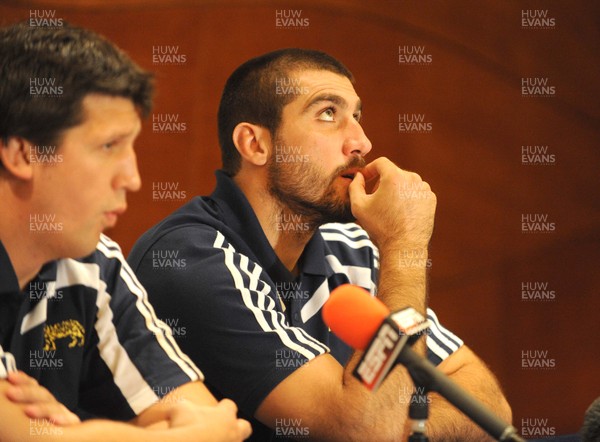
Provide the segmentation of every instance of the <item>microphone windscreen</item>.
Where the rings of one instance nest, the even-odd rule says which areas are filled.
[[[344,284],[333,290],[328,301],[323,305],[322,313],[324,321],[340,339],[353,348],[363,351],[367,346],[385,318],[389,313],[389,309],[379,300],[370,295],[365,289],[349,284]]]

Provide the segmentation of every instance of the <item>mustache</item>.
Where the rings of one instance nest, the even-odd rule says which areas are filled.
[[[366,160],[361,156],[355,156],[347,163],[337,168],[334,172],[332,178],[334,179],[343,172],[349,169],[356,169],[354,168],[361,169],[366,166]]]

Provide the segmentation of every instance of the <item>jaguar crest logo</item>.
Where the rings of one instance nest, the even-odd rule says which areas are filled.
[[[64,338],[70,338],[71,340],[68,345],[69,349],[77,346],[82,347],[85,341],[85,331],[81,323],[76,320],[70,319],[54,324],[44,326],[44,338],[45,344],[43,350],[48,351],[56,350],[56,340]]]

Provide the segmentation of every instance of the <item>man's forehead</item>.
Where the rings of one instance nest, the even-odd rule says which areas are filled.
[[[328,87],[335,88],[339,88],[352,93],[356,94],[353,86],[350,80],[346,76],[327,70],[321,70],[311,69],[309,70],[304,70],[294,71],[289,75],[293,78],[298,79],[301,85],[311,88],[324,88]]]
[[[114,108],[123,109],[124,111],[135,110],[135,105],[131,99],[126,97],[111,95],[93,92],[87,94],[83,97],[81,102],[83,111],[97,111],[101,112],[105,109]]]
[[[294,101],[309,105],[316,97],[325,96],[337,96],[346,101],[349,106],[353,107],[356,103],[361,102],[351,82],[346,76],[326,70],[321,70],[312,69],[308,70],[301,70],[290,72],[290,81],[292,81],[302,88],[303,93],[298,96]]]
[[[128,98],[97,93],[89,93],[82,99],[81,116],[81,120],[78,125],[72,127],[64,133],[80,134],[85,133],[91,136],[105,137],[107,130],[114,132],[115,136],[124,136],[130,134],[138,133],[141,127],[141,120],[139,114],[132,100]]]

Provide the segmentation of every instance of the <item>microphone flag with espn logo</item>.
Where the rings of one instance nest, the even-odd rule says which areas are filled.
[[[405,345],[412,346],[430,326],[429,321],[413,308],[409,307],[389,314],[382,322],[355,369],[353,373],[363,384],[367,388],[373,392],[377,390],[396,363],[399,355]]]

